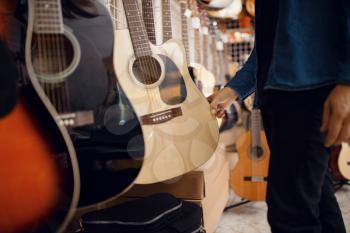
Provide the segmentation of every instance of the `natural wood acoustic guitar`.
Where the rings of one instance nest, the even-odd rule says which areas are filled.
[[[208,64],[207,60],[208,52],[207,47],[204,46],[205,44],[200,42],[201,36],[200,26],[201,26],[197,2],[193,0],[188,0],[189,4],[187,4],[185,0],[181,2],[181,8],[183,16],[182,19],[182,31],[183,39],[188,59],[193,76],[194,81],[205,97],[207,97],[213,94],[215,85],[215,77],[213,73],[208,70],[206,65]],[[192,12],[191,21],[188,25],[188,20],[185,16],[187,11]],[[193,43],[190,43],[191,38],[193,38]]]
[[[137,0],[122,0],[129,29],[116,29],[115,60],[114,64],[119,82],[132,104],[141,123],[145,142],[146,151],[145,162],[137,181],[139,183],[152,183],[167,180],[184,174],[204,164],[212,155],[216,148],[218,140],[218,127],[215,118],[211,115],[209,103],[196,87],[189,75],[183,46],[176,39],[171,39],[160,46],[155,46],[149,42],[145,26]]]
[[[340,181],[349,181],[350,179],[350,145],[347,143],[342,143],[342,144],[333,148],[332,149],[331,157],[330,159],[329,166],[332,174],[334,178]]]
[[[236,143],[239,159],[237,164],[231,174],[231,186],[235,193],[241,197],[253,201],[262,201],[266,199],[267,180],[269,163],[270,153],[265,133],[262,129],[261,124],[261,117],[260,110],[256,109],[253,109],[251,117],[251,131],[248,131],[241,136]]]

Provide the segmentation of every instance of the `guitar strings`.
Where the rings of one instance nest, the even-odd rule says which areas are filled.
[[[146,50],[146,55],[141,58],[144,63],[143,67],[146,68],[145,73],[146,71],[146,76],[150,85],[153,84],[158,75],[157,68],[157,64],[152,55],[152,51],[153,50],[148,51],[151,53],[150,55],[147,55],[147,51]],[[151,94],[151,104],[153,104],[153,106],[157,108],[161,106],[158,100],[156,90],[152,89],[153,90],[148,90]],[[147,36],[147,32],[145,31],[146,25],[142,26],[141,27],[141,31],[143,31],[143,36]],[[141,14],[140,10],[137,3],[136,4],[136,8],[138,12],[138,16],[141,17]],[[148,39],[144,38],[143,37],[144,41],[142,42],[146,42],[147,46],[150,46],[149,43]],[[140,17],[138,21],[144,24],[144,21]]]
[[[151,58],[147,56],[147,50],[146,52],[143,48],[142,52],[145,52],[145,55],[142,54],[141,57],[137,58],[140,60],[141,67],[140,68],[145,70],[144,73],[144,74],[146,78],[146,85],[148,85],[152,83],[152,76],[155,74],[149,65],[150,60]],[[142,22],[141,13],[137,3],[135,4],[135,8],[137,12],[137,16],[140,18],[136,19],[140,22]],[[151,92],[151,96],[154,100],[155,98],[153,92]],[[145,38],[142,38],[142,43],[145,43]],[[140,25],[141,29],[138,31],[136,32],[142,31],[142,25]],[[136,27],[137,28],[132,28],[129,30],[135,30],[138,28]],[[145,37],[144,33],[141,33],[143,37],[144,35]]]
[[[59,45],[59,35],[55,34],[53,37],[53,44],[55,48],[56,53],[55,56],[59,59],[56,59],[56,70],[60,71],[61,70],[63,69],[63,65],[60,58],[61,56],[61,49]],[[56,92],[57,98],[58,99],[57,103],[59,110],[59,112],[62,112],[63,110],[63,103],[62,99],[59,94],[57,90]],[[56,88],[59,88],[59,86],[58,84]]]
[[[133,46],[137,47],[135,46],[138,46],[134,44],[136,43],[134,36],[131,31],[134,27],[132,20],[132,16],[128,15],[126,12],[130,12],[133,10],[131,9],[136,9],[137,13],[137,16],[135,17],[140,17],[140,12],[138,8],[138,3],[136,2],[130,3],[130,0],[128,3],[126,0],[122,0],[123,4],[126,11],[125,12],[126,18],[127,18],[127,22],[129,26],[129,28],[131,39],[133,42]],[[143,67],[147,67],[147,61],[146,63],[144,56],[138,57],[139,55],[136,54],[137,53],[137,49],[141,49],[139,47],[134,49],[135,55],[138,60],[139,58],[140,64]],[[152,107],[152,103],[153,103],[152,99],[154,98],[152,94],[148,89],[149,88],[146,88],[146,92],[151,104],[151,109]],[[145,76],[146,86],[150,81],[148,75],[142,75]],[[140,18],[136,19],[140,22],[141,19]],[[143,52],[142,48],[141,51]]]
[[[151,33],[153,37],[150,38],[148,39],[156,43],[155,30],[154,16],[153,7],[153,0],[148,0],[148,9],[146,9],[149,16],[149,28],[148,28]],[[151,72],[153,72],[152,77],[153,75],[156,79],[159,75],[162,75],[157,72],[158,68],[158,66],[157,62],[152,59],[153,60],[149,60],[152,62],[151,65]],[[158,98],[156,91],[153,91],[154,97],[155,95],[156,105],[157,107],[161,106],[161,102],[160,98]],[[145,28],[147,29],[147,25],[144,26],[146,26]],[[142,21],[145,23],[145,20]],[[160,76],[159,78],[161,78]],[[153,80],[152,81],[153,83]]]

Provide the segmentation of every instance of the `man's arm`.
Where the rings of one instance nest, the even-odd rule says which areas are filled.
[[[256,89],[256,84],[257,62],[257,58],[256,51],[255,46],[250,56],[247,61],[244,65],[243,68],[238,71],[236,75],[225,87],[229,87],[234,90],[238,94],[238,98],[241,100],[245,99],[245,98],[253,93]]]
[[[218,117],[222,117],[224,115],[224,111],[234,100],[238,98],[242,100],[248,96],[256,90],[256,78],[257,62],[256,49],[254,48],[248,60],[245,64],[242,69],[238,71],[235,77],[227,84],[225,88],[218,92],[208,98],[209,102],[211,102],[211,109],[212,113]]]
[[[339,74],[336,81],[337,84],[343,84],[350,85],[350,1],[348,0],[342,0],[342,3],[340,7],[344,10],[344,21],[346,27],[344,28],[345,32],[345,35],[343,48],[342,52],[343,52],[339,59],[339,65],[340,69]]]
[[[325,140],[325,144],[328,148],[333,145],[337,145],[343,142],[350,142],[350,0],[342,0],[342,9],[344,9],[344,18],[346,27],[344,28],[345,32],[345,41],[343,53],[339,62],[339,74],[336,81],[337,85],[331,93],[324,104],[323,119],[321,130],[322,132],[326,132],[327,136]]]

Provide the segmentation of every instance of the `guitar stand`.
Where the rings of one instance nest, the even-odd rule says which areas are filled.
[[[234,208],[236,208],[243,205],[250,203],[252,201],[246,200],[245,202],[243,198],[242,201],[242,202],[232,205],[229,206],[224,209],[224,212]]]

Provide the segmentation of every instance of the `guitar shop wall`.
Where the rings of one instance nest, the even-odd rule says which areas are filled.
[[[262,130],[260,111],[252,109],[252,96],[243,103],[235,102],[223,112],[224,118],[215,118],[210,111],[209,99],[233,77],[250,55],[254,42],[254,0],[201,1],[188,0],[4,0],[0,4],[0,40],[1,66],[7,79],[1,79],[0,101],[0,233],[114,233],[118,232],[141,233],[171,232],[184,233],[227,233],[236,226],[246,227],[235,221],[240,213],[236,207],[249,203],[260,203],[265,200],[269,150]],[[334,167],[338,161],[336,157],[331,167],[337,175],[339,187],[346,184],[349,178]]]

